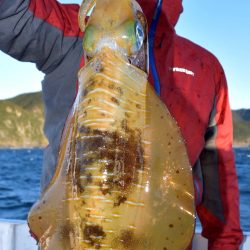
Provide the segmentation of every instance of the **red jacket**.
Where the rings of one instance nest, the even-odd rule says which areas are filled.
[[[239,222],[239,200],[238,185],[232,143],[233,139],[232,116],[229,104],[227,84],[224,72],[218,60],[210,53],[203,48],[182,37],[178,36],[172,28],[182,10],[181,1],[164,0],[162,7],[162,12],[158,23],[154,45],[154,52],[156,60],[156,67],[160,77],[161,91],[161,97],[176,120],[180,127],[187,146],[189,158],[193,168],[196,191],[197,203],[197,212],[201,221],[203,230],[202,235],[209,239],[209,249],[217,250],[222,249],[238,249],[242,239],[242,234]],[[154,1],[139,0],[140,5],[147,1],[147,4],[144,9],[149,21],[155,8]]]
[[[161,97],[180,126],[187,147],[189,158],[193,168],[196,192],[197,211],[203,227],[202,235],[209,239],[209,249],[218,250],[237,250],[242,240],[242,233],[239,222],[239,199],[237,179],[232,144],[232,118],[228,100],[228,91],[224,72],[218,60],[208,51],[186,39],[176,35],[173,27],[182,9],[181,0],[164,0],[154,39],[154,54],[156,61],[156,68],[160,77]],[[46,74],[43,84],[43,95],[45,106],[45,133],[50,143],[49,147],[45,150],[42,183],[44,188],[48,183],[54,172],[62,128],[75,96],[77,82],[76,78],[82,55],[82,36],[77,23],[78,5],[62,5],[53,0],[0,0],[0,49],[21,61],[30,61],[36,63],[37,67]],[[156,0],[139,0],[150,25],[156,5]],[[154,81],[150,72],[150,82]]]

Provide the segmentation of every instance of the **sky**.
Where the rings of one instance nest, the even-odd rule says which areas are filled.
[[[250,0],[244,0],[237,1],[229,0],[183,0],[184,11],[181,16],[176,28],[178,34],[187,38],[207,49],[215,55],[220,61],[225,71],[228,82],[231,109],[250,108],[250,82],[248,74],[250,73],[250,17],[249,13],[250,9]],[[22,93],[33,92],[41,90],[41,82],[43,78],[43,74],[36,69],[35,65],[28,63],[21,63],[0,52],[0,99],[4,99],[12,97]],[[60,2],[67,3],[79,3],[82,1],[76,0],[60,0]]]

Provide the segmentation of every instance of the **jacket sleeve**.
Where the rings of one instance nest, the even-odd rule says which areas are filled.
[[[36,63],[37,68],[45,73],[49,73],[55,68],[74,45],[74,44],[81,34],[78,25],[78,14],[79,6],[74,4],[61,4],[54,0],[0,0],[0,50],[9,55],[21,61],[26,61]]]
[[[203,180],[203,194],[202,203],[196,208],[203,228],[202,235],[208,239],[209,243],[209,250],[235,250],[239,248],[243,238],[239,220],[239,197],[238,184],[235,165],[234,154],[232,147],[233,135],[232,120],[232,116],[228,98],[228,92],[226,79],[223,70],[219,64],[218,68],[216,84],[216,94],[214,102],[214,106],[210,116],[210,122],[205,136],[206,144],[200,158]]]

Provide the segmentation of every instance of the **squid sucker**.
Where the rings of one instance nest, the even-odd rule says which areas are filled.
[[[190,244],[193,236],[195,221],[194,190],[192,172],[184,142],[179,127],[165,105],[148,82],[147,64],[147,23],[139,5],[133,0],[84,0],[79,13],[79,25],[84,32],[83,47],[85,54],[85,65],[79,72],[79,90],[71,112],[67,119],[61,141],[56,170],[51,182],[29,213],[28,222],[31,230],[37,239],[41,250],[92,250],[97,249],[114,250],[185,250]],[[94,10],[85,25],[86,15],[93,6]]]

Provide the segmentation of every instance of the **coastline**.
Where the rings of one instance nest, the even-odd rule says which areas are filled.
[[[28,150],[31,150],[38,149],[42,150],[46,148],[45,146],[0,146],[0,150],[6,150],[10,149],[15,150],[26,150],[24,149]]]
[[[250,146],[250,140],[245,140],[247,141],[234,141],[233,146],[233,148],[249,148]]]
[[[4,146],[0,145],[0,150],[9,149],[17,150],[21,149],[19,150],[28,149],[26,150],[31,149],[29,150],[36,149],[40,149],[42,150],[46,148],[46,145],[33,145],[35,146],[31,145],[28,146],[24,145],[25,146],[21,145],[12,146],[14,145],[8,145]],[[234,142],[233,144],[233,148],[250,148],[250,142]]]

